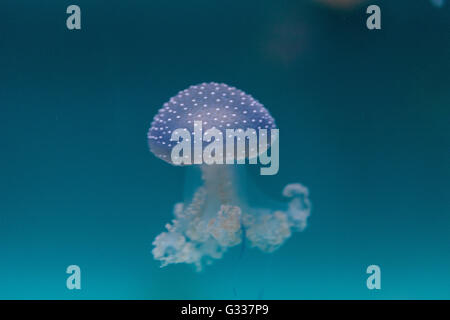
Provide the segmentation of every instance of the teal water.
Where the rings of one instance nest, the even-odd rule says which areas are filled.
[[[349,10],[337,10],[308,1],[98,1],[76,0],[82,11],[82,31],[67,31],[65,10],[73,1],[4,1],[0,6],[0,298],[5,299],[369,299],[450,299],[450,24],[449,3],[438,9],[426,1],[377,1],[382,11],[382,30],[370,31],[365,28],[365,5]],[[280,130],[280,171],[276,176],[262,177],[251,167],[250,174],[266,196],[280,200],[283,186],[296,180],[309,187],[313,208],[307,229],[294,235],[277,251],[268,255],[247,247],[241,260],[239,247],[231,248],[222,259],[197,274],[190,265],[172,265],[161,269],[151,255],[152,241],[172,217],[173,204],[183,199],[185,171],[162,162],[147,150],[146,132],[155,113],[168,98],[190,85],[205,81],[224,82],[246,91],[264,104],[274,117]],[[78,264],[82,271],[82,290],[66,290],[66,266]],[[381,291],[366,289],[366,267],[373,264],[381,267]]]

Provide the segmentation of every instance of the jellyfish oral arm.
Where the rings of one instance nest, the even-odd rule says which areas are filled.
[[[191,134],[187,128],[180,128],[173,131],[169,141],[176,142],[171,153],[171,159],[173,163],[177,165],[186,164],[200,164],[204,163],[208,165],[217,164],[246,164],[245,160],[248,155],[249,164],[257,164],[258,155],[260,164],[270,166],[262,167],[260,171],[261,175],[274,175],[278,173],[279,167],[279,129],[270,129],[270,146],[269,143],[269,135],[267,129],[258,129],[258,131],[252,128],[246,130],[240,129],[225,129],[225,140],[221,131],[214,127],[206,130],[203,135],[202,121],[194,121],[194,132]],[[193,150],[193,162],[192,159],[192,142],[194,143]],[[203,142],[210,143],[203,147]],[[224,148],[227,153],[224,158]],[[267,154],[270,147],[270,156]]]

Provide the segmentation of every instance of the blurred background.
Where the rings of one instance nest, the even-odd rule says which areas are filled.
[[[261,1],[73,0],[45,1],[3,0],[0,7],[0,299],[450,299],[450,4],[442,0],[390,1],[324,0]],[[313,209],[306,231],[294,234],[279,250],[269,255],[248,248],[244,260],[236,260],[240,248],[233,248],[222,258],[198,273],[189,265],[173,265],[161,269],[151,255],[152,241],[172,217],[173,204],[183,199],[183,168],[171,167],[148,152],[146,134],[154,114],[169,98],[190,85],[210,81],[223,82],[246,91],[264,104],[274,116],[281,131],[280,170],[276,176],[252,176],[266,196],[280,200],[283,185],[298,181],[309,187]],[[71,31],[66,28],[66,8],[73,3],[81,7],[82,30]],[[80,265],[82,290],[67,290],[65,268],[72,264]],[[375,263],[381,267],[381,290],[366,289],[366,267]],[[381,9],[381,30],[366,29],[367,5],[376,3]]]

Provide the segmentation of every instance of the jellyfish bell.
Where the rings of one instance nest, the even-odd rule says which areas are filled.
[[[181,91],[164,104],[155,116],[147,135],[150,151],[159,158],[173,165],[182,165],[193,169],[200,178],[185,202],[176,204],[174,208],[174,219],[165,226],[167,230],[156,237],[153,243],[154,247],[152,251],[154,258],[161,261],[161,266],[177,263],[195,264],[199,271],[204,264],[221,258],[228,248],[239,245],[245,238],[251,246],[266,252],[273,252],[291,236],[292,232],[303,230],[310,212],[307,188],[299,184],[291,184],[285,187],[284,194],[290,202],[265,208],[251,206],[241,191],[243,176],[242,166],[247,159],[249,164],[255,164],[258,156],[261,163],[270,166],[263,168],[271,172],[278,171],[278,159],[273,156],[278,154],[278,131],[274,120],[267,109],[258,101],[244,92],[228,85],[211,82],[195,85]],[[271,148],[271,157],[267,155]]]
[[[211,83],[205,83],[192,86],[173,97],[159,110],[152,123],[148,135],[150,150],[159,158],[173,165],[208,164],[244,164],[247,158],[250,164],[256,164],[259,156],[260,163],[270,167],[261,169],[261,174],[276,174],[278,170],[278,130],[272,117],[266,108],[251,96],[240,90],[225,84]],[[267,151],[271,147],[272,151],[270,158]]]

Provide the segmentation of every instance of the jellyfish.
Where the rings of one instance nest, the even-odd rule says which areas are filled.
[[[198,272],[203,266],[223,257],[227,250],[244,242],[250,247],[269,253],[274,252],[296,231],[302,231],[306,227],[311,208],[308,189],[300,183],[290,183],[283,188],[282,193],[287,201],[281,204],[273,204],[263,207],[256,205],[244,197],[246,185],[242,163],[243,157],[250,162],[250,154],[247,149],[244,155],[235,154],[235,163],[231,164],[208,163],[192,161],[179,162],[174,160],[173,150],[181,141],[175,131],[186,130],[195,133],[195,126],[200,124],[206,132],[210,129],[217,129],[224,137],[228,129],[242,130],[250,128],[256,130],[267,129],[276,129],[275,121],[265,107],[250,95],[234,87],[221,83],[200,83],[181,91],[164,104],[155,116],[147,135],[150,151],[161,160],[173,165],[180,165],[194,170],[198,183],[189,194],[188,199],[174,205],[172,220],[165,225],[165,230],[154,238],[152,252],[154,259],[161,261],[161,267],[180,263],[193,264]],[[272,141],[267,137],[270,142],[264,147],[258,146],[257,156],[268,151]],[[195,142],[203,140],[193,135],[192,151],[196,148]],[[188,152],[179,156],[193,159],[192,155]]]

